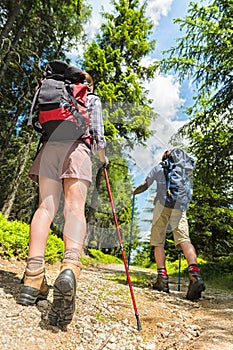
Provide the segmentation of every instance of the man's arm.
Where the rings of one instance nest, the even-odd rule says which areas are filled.
[[[138,186],[132,191],[133,195],[135,195],[143,192],[147,190],[157,178],[159,171],[161,171],[161,165],[158,165],[154,167],[147,176],[145,180],[142,184]]]
[[[146,180],[145,182],[140,185],[133,190],[133,195],[139,194],[143,192],[148,189],[148,184]]]

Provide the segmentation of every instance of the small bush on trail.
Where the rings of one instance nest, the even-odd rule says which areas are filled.
[[[29,225],[25,223],[18,221],[8,221],[0,212],[0,257],[10,259],[8,258],[15,257],[18,259],[26,259],[28,254],[29,232]],[[50,232],[46,249],[45,254],[45,261],[51,263],[55,262],[63,257],[64,245],[62,240]]]

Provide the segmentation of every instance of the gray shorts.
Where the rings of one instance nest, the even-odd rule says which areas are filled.
[[[162,246],[164,247],[166,239],[166,232],[173,232],[175,246],[178,247],[180,243],[185,242],[190,242],[188,222],[187,220],[186,211],[182,211],[178,209],[172,209],[162,206],[158,200],[154,208],[150,243],[154,246]]]
[[[34,181],[38,183],[39,181],[39,176],[43,176],[59,181],[61,181],[66,178],[75,178],[88,181],[91,183],[92,179],[92,171],[91,152],[89,148],[81,141],[65,141],[59,142],[55,141],[51,141],[46,143],[42,148],[35,159],[29,172],[29,177]]]

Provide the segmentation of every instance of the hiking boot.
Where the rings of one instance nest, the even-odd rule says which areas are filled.
[[[19,294],[16,300],[17,303],[23,305],[34,305],[36,304],[38,300],[44,300],[47,298],[49,291],[49,287],[48,287],[45,275],[45,268],[43,267],[36,270],[29,270],[27,267],[25,270],[24,275],[22,279],[23,286],[22,286]]]
[[[53,293],[53,302],[50,310],[48,316],[48,318],[51,324],[59,326],[63,328],[69,324],[72,320],[75,309],[76,285],[82,268],[82,264],[80,262],[66,259],[62,263],[60,273],[56,280],[54,284]]]
[[[155,290],[162,291],[168,293],[169,293],[168,276],[164,276],[159,274],[158,273],[157,278],[156,282],[153,285],[153,289]]]
[[[190,281],[186,298],[193,301],[197,300],[201,298],[201,292],[205,290],[205,285],[203,281],[199,272],[189,272],[189,279]]]

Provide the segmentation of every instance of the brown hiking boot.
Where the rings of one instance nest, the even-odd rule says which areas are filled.
[[[157,278],[156,282],[153,285],[153,289],[155,290],[162,291],[168,293],[169,293],[168,276],[164,276],[159,274],[158,273]]]
[[[57,325],[63,328],[69,324],[72,320],[75,309],[76,286],[81,270],[83,266],[80,262],[66,259],[62,263],[60,273],[56,280],[54,284],[53,297],[53,302],[50,310],[48,316],[49,320],[52,325]]]
[[[20,292],[16,300],[17,303],[23,305],[34,305],[36,304],[38,300],[43,300],[47,298],[49,291],[49,287],[48,287],[45,275],[45,269],[43,266],[42,268],[35,270],[30,270],[26,267],[22,281],[23,285],[21,288]]]
[[[205,290],[205,285],[203,281],[199,272],[189,272],[189,279],[190,281],[186,298],[193,301],[198,300],[200,297],[201,299],[201,292]]]

